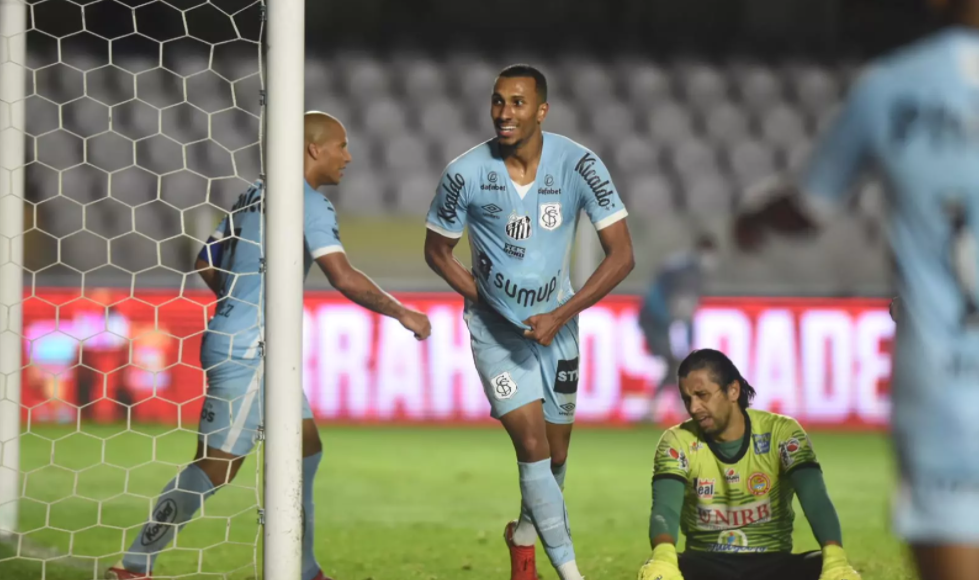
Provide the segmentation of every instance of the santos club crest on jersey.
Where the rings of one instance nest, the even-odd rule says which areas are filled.
[[[509,237],[515,240],[523,240],[528,239],[531,235],[531,220],[529,216],[523,215],[519,215],[514,211],[509,217],[506,227],[506,232]]]
[[[561,204],[557,202],[541,204],[539,208],[540,214],[540,218],[539,219],[541,227],[550,231],[557,229],[562,223]]]

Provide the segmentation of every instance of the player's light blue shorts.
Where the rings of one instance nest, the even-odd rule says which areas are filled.
[[[202,407],[199,426],[199,439],[208,447],[238,456],[248,455],[254,447],[259,427],[263,422],[264,382],[264,366],[260,359],[247,361],[227,360],[209,361],[209,356],[202,353],[202,364],[206,371],[208,386],[205,401]],[[303,392],[303,419],[314,418],[305,394]]]
[[[544,419],[550,423],[569,424],[574,422],[579,373],[578,317],[574,318],[559,331],[550,345],[546,347],[524,337],[523,331],[494,311],[483,305],[468,306],[466,315],[475,365],[491,408],[491,416],[498,419],[509,412],[537,400],[543,400]]]
[[[902,328],[896,342],[892,396],[892,428],[900,472],[898,489],[893,502],[893,523],[896,534],[911,543],[979,543],[979,354],[976,350],[916,336]]]

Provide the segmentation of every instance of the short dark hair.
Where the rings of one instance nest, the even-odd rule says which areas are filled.
[[[547,82],[543,73],[538,69],[528,64],[513,64],[503,69],[498,76],[502,78],[518,78],[522,77],[533,78],[536,84],[536,90],[541,102],[547,102]]]
[[[726,392],[730,384],[735,381],[739,382],[740,388],[738,403],[742,409],[747,409],[756,392],[741,375],[739,371],[731,360],[722,352],[712,349],[700,349],[692,351],[681,363],[678,370],[678,378],[686,378],[691,371],[707,369],[711,374],[714,381]]]

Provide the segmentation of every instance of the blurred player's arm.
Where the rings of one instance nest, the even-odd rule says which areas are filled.
[[[865,75],[855,86],[838,116],[817,142],[807,168],[797,181],[782,177],[769,179],[748,191],[743,197],[744,201],[735,219],[734,232],[736,241],[743,250],[752,250],[759,247],[768,231],[786,235],[805,235],[817,231],[840,210],[853,183],[868,159],[870,151],[870,120],[874,106],[869,75]]]
[[[460,239],[445,236],[428,227],[426,231],[426,237],[424,251],[426,262],[432,270],[447,282],[453,289],[464,297],[474,302],[479,302],[476,283],[472,274],[455,256],[453,251]]]
[[[431,329],[427,316],[420,312],[405,307],[395,298],[383,290],[363,272],[352,266],[343,251],[336,251],[317,257],[316,261],[334,288],[350,300],[371,311],[396,319],[419,339],[424,339],[429,336]]]
[[[453,251],[463,235],[468,216],[469,185],[463,175],[465,168],[452,163],[445,169],[430,206],[426,221],[426,236],[424,248],[425,261],[432,270],[442,278],[457,292],[467,299],[475,302],[479,301],[477,286],[473,275],[454,255]]]
[[[208,239],[199,253],[194,268],[205,283],[217,297],[220,297],[223,281],[221,273],[216,267],[220,265],[225,244],[225,232],[227,221],[227,216],[220,223],[215,231]]]
[[[400,302],[377,286],[368,276],[350,264],[340,240],[339,226],[335,210],[325,197],[312,203],[306,202],[304,222],[304,236],[307,250],[325,274],[333,287],[351,301],[371,311],[396,319],[419,340],[427,339],[431,330],[429,319],[425,314],[403,306]]]
[[[785,421],[776,428],[775,434],[781,467],[782,476],[787,477],[795,489],[797,497],[813,533],[823,552],[823,565],[820,580],[860,579],[859,575],[850,565],[842,546],[842,532],[837,512],[829,496],[822,473],[809,437],[796,421],[790,419]]]

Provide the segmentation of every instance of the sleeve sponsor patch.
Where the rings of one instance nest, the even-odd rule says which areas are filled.
[[[685,471],[689,470],[689,463],[683,451],[672,448],[669,449],[669,453],[672,458],[677,461],[681,469]]]

